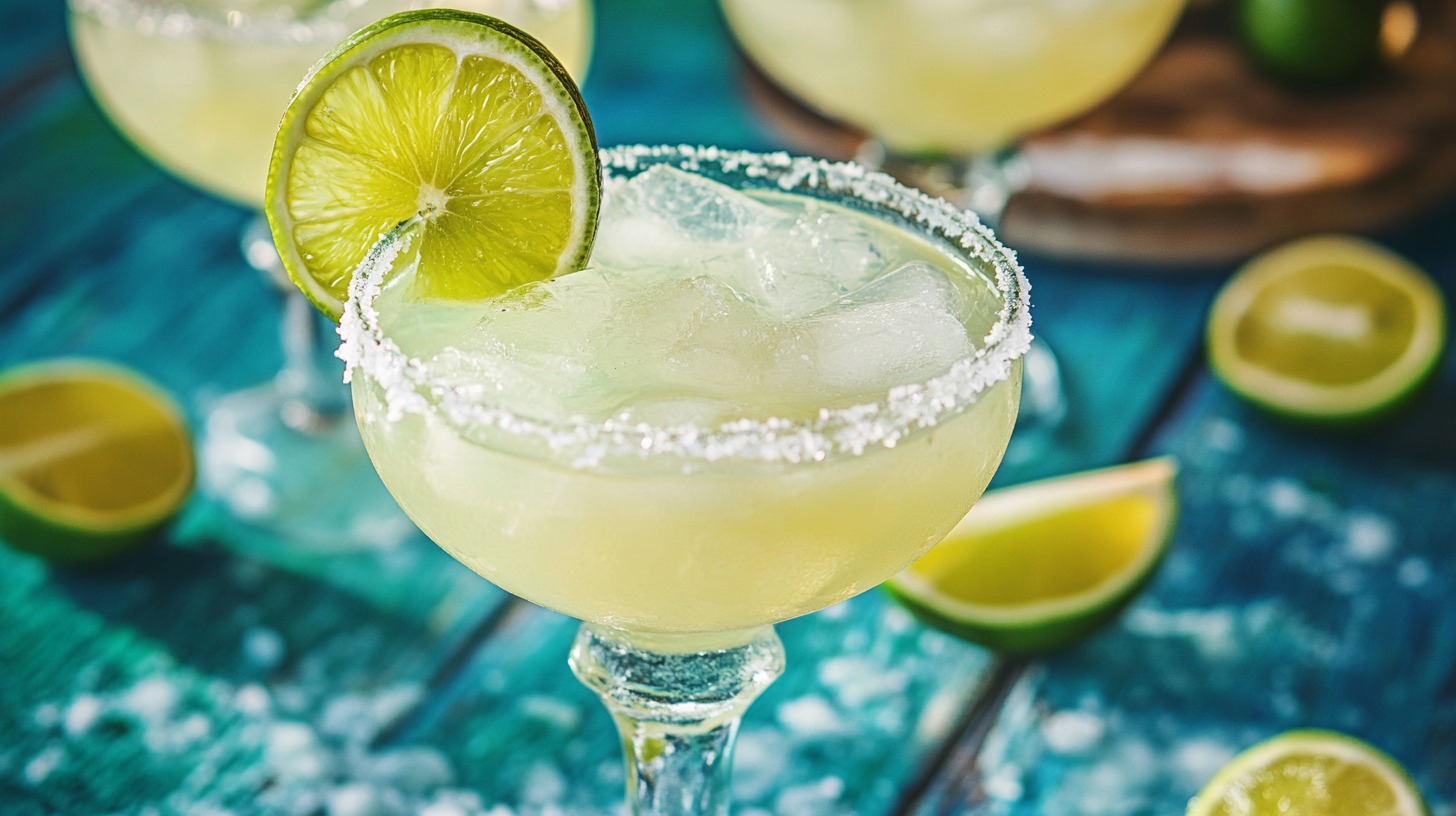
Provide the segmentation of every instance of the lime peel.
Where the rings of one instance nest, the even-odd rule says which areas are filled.
[[[1154,573],[1167,550],[1177,515],[1176,463],[1167,457],[1045,480],[989,492],[937,547],[995,546],[997,538],[1057,514],[1091,511],[1123,498],[1144,499],[1153,510],[1130,558],[1083,590],[1025,601],[1001,603],[980,603],[947,594],[936,578],[913,566],[887,582],[887,588],[927,623],[956,635],[1004,652],[1027,653],[1057,648],[1087,634],[1114,618]],[[931,563],[929,556],[918,565]]]

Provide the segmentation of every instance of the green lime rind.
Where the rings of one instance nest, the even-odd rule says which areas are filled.
[[[1117,618],[1155,576],[1170,548],[1180,509],[1175,484],[1176,465],[1171,458],[1163,457],[1138,463],[1054,478],[1000,490],[981,501],[1015,501],[1029,513],[1047,512],[1132,492],[1154,495],[1160,515],[1153,524],[1139,554],[1124,569],[1087,591],[1074,596],[1017,605],[995,606],[968,603],[944,596],[907,570],[887,581],[883,587],[918,619],[936,629],[1003,654],[1030,655],[1062,649],[1094,633]],[[953,546],[954,531],[945,542]],[[966,518],[973,521],[975,509]]]
[[[170,396],[150,381],[129,370],[107,362],[76,358],[25,364],[0,373],[0,400],[29,388],[66,381],[106,382],[134,394],[156,411],[163,422],[176,430],[178,447],[184,454],[179,463],[182,469],[167,490],[148,501],[124,511],[103,512],[71,506],[36,493],[23,482],[0,471],[0,540],[14,550],[38,556],[53,563],[74,566],[99,562],[137,548],[154,539],[180,512],[195,485],[196,471],[190,436],[183,413]]]
[[[1278,758],[1297,753],[1311,753],[1331,756],[1346,762],[1357,762],[1378,771],[1396,798],[1396,809],[1383,812],[1383,816],[1431,816],[1430,807],[1410,774],[1400,763],[1383,751],[1362,740],[1340,732],[1322,729],[1296,729],[1276,735],[1243,751],[1218,771],[1190,802],[1186,812],[1187,816],[1220,816],[1228,811],[1219,809],[1222,799],[1229,791],[1244,787],[1248,777],[1262,769]],[[1254,812],[1238,810],[1248,816],[1279,816],[1280,811]],[[1291,802],[1294,808],[1299,811],[1301,803]],[[1343,812],[1329,816],[1346,816]],[[1357,812],[1352,809],[1348,812],[1352,816]]]
[[[1403,257],[1375,243],[1354,236],[1330,234],[1307,237],[1274,248],[1249,261],[1227,283],[1215,299],[1204,334],[1211,372],[1230,390],[1254,406],[1284,421],[1334,430],[1364,426],[1390,417],[1412,402],[1433,378],[1445,349],[1448,313],[1441,292],[1427,276]],[[1416,311],[1417,333],[1401,357],[1377,375],[1357,385],[1325,386],[1302,382],[1270,371],[1240,356],[1233,339],[1237,325],[1261,288],[1293,270],[1323,264],[1358,267],[1408,294]]]
[[[1148,563],[1144,570],[1105,602],[1090,610],[1072,610],[1046,617],[1033,617],[1021,622],[979,623],[970,619],[956,619],[940,612],[892,583],[885,583],[884,588],[922,623],[950,635],[1002,654],[1015,655],[1035,655],[1060,650],[1093,634],[1118,618],[1154,577],[1165,556],[1165,551]]]
[[[1327,90],[1350,85],[1375,74],[1381,63],[1380,38],[1384,0],[1239,0],[1237,11],[1238,28],[1244,52],[1262,73],[1280,81],[1302,88]]]
[[[479,300],[519,284],[577,271],[589,261],[600,206],[602,175],[595,132],[581,94],[565,67],[534,36],[490,16],[450,9],[422,9],[393,15],[357,31],[316,64],[300,85],[281,123],[269,170],[265,209],[274,241],[289,277],[319,310],[338,321],[352,272],[374,241],[397,224],[416,216],[424,216],[421,281],[424,296]],[[315,108],[350,71],[400,46],[441,45],[461,59],[484,57],[515,68],[529,85],[525,98],[518,84],[484,99],[478,88],[464,88],[464,101],[475,105],[462,115],[443,116],[426,128],[383,105],[364,111],[323,110],[314,122]],[[556,123],[574,172],[567,206],[545,218],[533,212],[523,220],[511,201],[539,191],[512,189],[509,176],[502,184],[499,169],[513,167],[511,160],[467,167],[472,178],[463,196],[427,192],[423,176],[406,178],[387,165],[411,158],[415,171],[453,161],[446,148],[463,150],[498,144],[500,119],[491,116],[511,113],[523,98],[539,99],[546,118]],[[296,152],[310,127],[345,120],[350,116],[389,118],[399,129],[381,134],[367,121],[346,150],[330,144],[322,169],[295,183]],[[311,221],[317,212],[296,220],[289,196],[312,196],[339,210],[370,210],[366,216],[344,215]],[[322,236],[335,250],[306,256],[298,245]],[[404,107],[416,100],[392,88],[388,93]],[[456,101],[457,87],[445,91],[449,104]],[[376,149],[385,143],[392,152],[385,155]],[[510,229],[496,229],[502,217]],[[405,91],[421,90],[403,83]]]

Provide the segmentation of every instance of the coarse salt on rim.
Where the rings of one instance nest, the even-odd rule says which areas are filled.
[[[773,153],[763,154],[710,147],[638,145],[603,149],[601,155],[604,171],[630,177],[661,163],[714,177],[733,177],[786,191],[814,190],[847,196],[872,210],[895,212],[995,270],[995,284],[1004,301],[996,321],[975,353],[954,363],[946,373],[922,382],[893,387],[877,402],[820,411],[809,420],[742,418],[713,428],[689,424],[657,426],[646,423],[573,417],[549,420],[526,416],[484,399],[481,390],[452,385],[433,376],[428,362],[405,354],[381,329],[374,301],[400,252],[415,238],[414,219],[399,226],[373,246],[353,276],[339,330],[343,342],[337,354],[346,364],[346,382],[360,372],[380,388],[389,422],[408,414],[436,414],[465,436],[475,429],[497,429],[512,437],[536,438],[573,468],[591,468],[613,458],[678,457],[689,470],[694,463],[728,460],[773,463],[820,461],[836,455],[856,456],[876,447],[893,447],[917,429],[928,428],[975,402],[983,392],[1009,377],[1014,363],[1030,346],[1029,284],[1014,255],[974,215],[859,165]]]

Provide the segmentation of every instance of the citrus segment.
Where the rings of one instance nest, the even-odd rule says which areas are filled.
[[[591,123],[577,89],[563,67],[532,37],[492,17],[451,10],[432,9],[397,14],[356,33],[316,66],[290,104],[279,131],[269,175],[267,211],[275,242],[292,279],[322,311],[338,319],[351,274],[371,245],[398,223],[417,215],[425,221],[416,296],[479,300],[517,285],[575,271],[589,256],[600,196],[600,167]]]
[[[1244,751],[1221,770],[1189,804],[1188,816],[1420,816],[1429,813],[1420,794],[1401,766],[1384,753],[1359,740],[1335,732],[1316,730],[1289,731]]]
[[[1367,241],[1348,236],[1323,236],[1295,241],[1254,259],[1232,278],[1215,301],[1208,329],[1209,358],[1215,373],[1234,390],[1264,408],[1298,418],[1336,420],[1351,419],[1380,412],[1407,397],[1434,369],[1445,340],[1445,314],[1441,294],[1423,273],[1401,257]]]
[[[134,374],[109,365],[84,361],[63,361],[23,366],[0,376],[0,537],[13,547],[62,562],[80,562],[116,553],[143,541],[182,506],[193,484],[194,464],[190,438],[179,411],[163,393]]]
[[[1052,479],[989,492],[938,546],[886,585],[892,593],[926,621],[953,634],[1004,652],[1035,652],[1058,647],[1084,635],[1112,618],[1148,579],[1167,548],[1176,514],[1175,464],[1164,458]]]

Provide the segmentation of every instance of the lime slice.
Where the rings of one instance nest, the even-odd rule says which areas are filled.
[[[1168,547],[1176,516],[1175,463],[1167,457],[1066,476],[989,492],[938,546],[887,584],[888,589],[923,620],[954,635],[1005,653],[1031,653],[1056,648],[1083,636],[1114,617],[1149,579]]]
[[[1445,341],[1445,309],[1441,295],[1429,278],[1406,260],[1377,245],[1356,237],[1331,235],[1300,239],[1253,259],[1229,281],[1214,303],[1206,337],[1213,372],[1236,392],[1264,408],[1292,418],[1322,421],[1345,421],[1378,415],[1412,395],[1434,370]]]
[[[1384,753],[1359,740],[1332,731],[1300,730],[1283,733],[1243,752],[1223,767],[1189,804],[1187,816],[1428,816],[1429,811],[1416,787],[1401,766]]]
[[[303,82],[283,117],[269,170],[266,209],[273,237],[290,277],[323,312],[338,320],[351,274],[372,244],[399,222],[418,215],[425,221],[416,296],[478,300],[515,286],[575,271],[587,261],[597,219],[602,175],[594,135],[584,103],[565,68],[533,37],[493,17],[453,10],[429,9],[396,14],[357,32],[316,65]]]
[[[1387,0],[1240,0],[1238,7],[1239,30],[1244,48],[1255,64],[1271,76],[1300,86],[1332,87],[1353,82],[1371,73],[1379,63],[1382,19]]]
[[[134,373],[103,363],[74,360],[45,362],[19,367],[0,375],[0,538],[12,547],[64,563],[90,562],[143,543],[182,507],[194,481],[194,460],[190,437],[180,411],[164,393]]]

